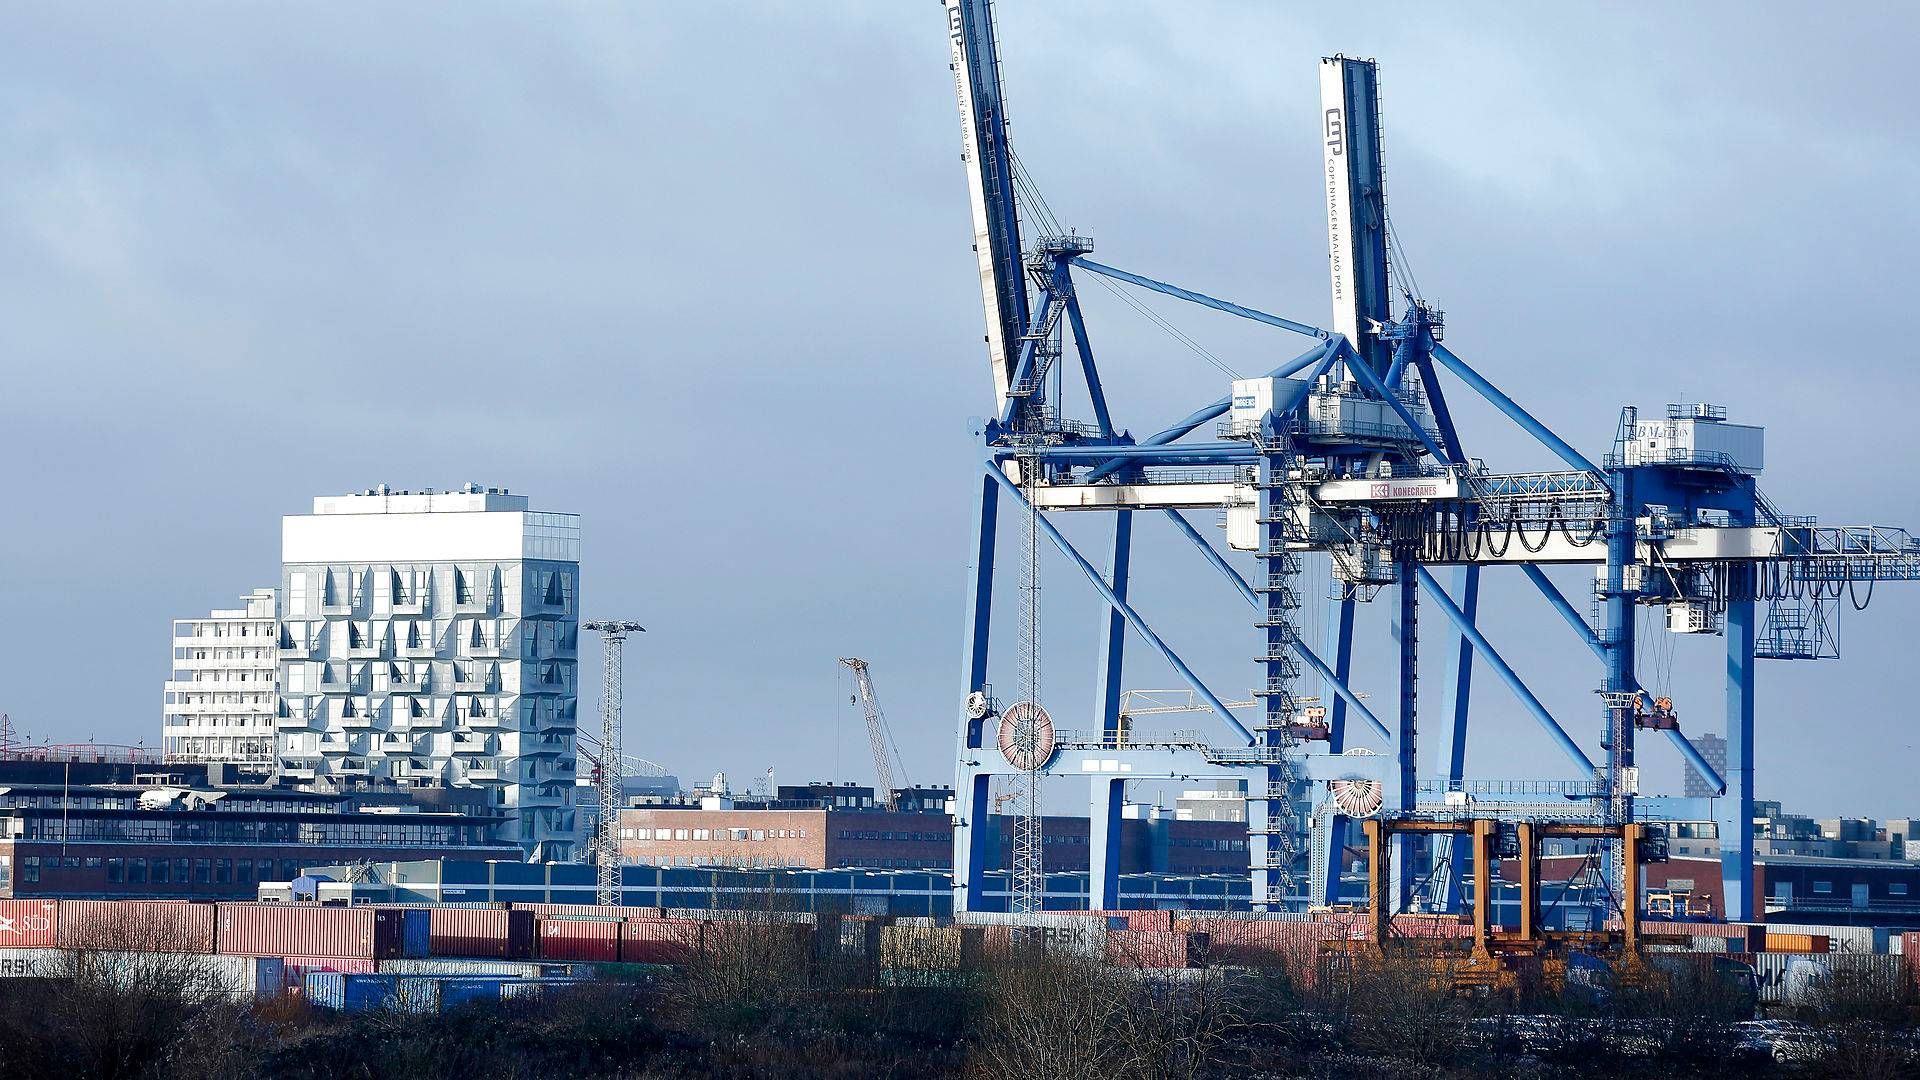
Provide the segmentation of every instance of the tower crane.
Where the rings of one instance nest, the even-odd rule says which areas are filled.
[[[876,774],[878,792],[887,811],[894,811],[897,807],[891,757],[889,747],[890,735],[872,683],[868,662],[856,657],[841,658],[839,662],[851,669],[854,675],[868,730]]]
[[[622,796],[622,737],[621,716],[624,690],[623,660],[626,637],[631,632],[646,632],[638,622],[614,620],[595,620],[582,623],[583,629],[603,634],[602,728],[596,774],[599,820],[593,849],[597,872],[596,903],[615,906],[619,901],[618,809]]]

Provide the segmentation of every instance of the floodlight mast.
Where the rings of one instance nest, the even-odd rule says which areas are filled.
[[[602,723],[600,762],[596,777],[596,790],[599,817],[593,845],[594,858],[597,869],[596,902],[602,905],[617,905],[620,899],[619,878],[618,815],[622,797],[622,772],[621,718],[623,695],[623,656],[627,634],[646,631],[637,621],[593,620],[582,623],[583,629],[603,634],[603,685],[601,705]]]

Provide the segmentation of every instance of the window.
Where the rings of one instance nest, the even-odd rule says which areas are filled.
[[[751,840],[757,842],[766,840],[766,830],[752,830],[751,835]]]
[[[154,859],[152,865],[151,879],[153,883],[162,884],[169,883],[171,864],[168,859]]]
[[[125,871],[124,860],[120,858],[107,858],[106,865],[107,882],[112,883],[125,883]]]
[[[1831,881],[1814,881],[1812,884],[1812,891],[1816,894],[1831,894],[1833,890]]]
[[[227,884],[232,883],[232,859],[220,859],[215,861],[214,868],[214,883]]]
[[[191,883],[191,860],[184,858],[178,858],[174,860],[173,882],[184,885]]]
[[[127,882],[131,884],[144,884],[147,880],[147,861],[143,858],[132,858],[127,860],[126,877]]]
[[[200,884],[210,884],[212,868],[211,859],[193,859],[194,882]]]
[[[1888,892],[1890,896],[1904,896],[1908,894],[1908,887],[1907,883],[1901,882],[1893,882],[1888,884]]]
[[[693,839],[703,841],[709,840],[712,838],[710,829],[695,829],[693,832]]]
[[[40,859],[36,856],[24,856],[21,861],[21,880],[25,883],[36,883],[40,881]]]
[[[690,830],[684,829],[676,829],[674,833],[673,839],[682,841],[690,839]]]

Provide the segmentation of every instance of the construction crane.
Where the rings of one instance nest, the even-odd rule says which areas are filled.
[[[583,629],[603,634],[603,685],[601,705],[602,725],[595,774],[599,816],[593,851],[597,871],[596,902],[602,905],[617,905],[620,899],[618,830],[619,808],[622,802],[622,738],[621,715],[624,691],[623,670],[624,647],[628,633],[645,631],[644,627],[633,621],[593,620],[582,623]]]
[[[852,670],[858,690],[858,697],[864,711],[875,769],[877,791],[887,811],[892,812],[898,807],[892,767],[892,755],[889,747],[891,736],[871,681],[869,665],[858,657],[840,658],[839,662]]]
[[[1714,822],[1719,830],[1721,895],[1730,918],[1753,918],[1755,660],[1833,657],[1841,601],[1864,608],[1877,582],[1920,581],[1920,535],[1881,525],[1829,526],[1778,511],[1759,490],[1764,433],[1709,403],[1669,404],[1662,418],[1624,409],[1610,453],[1587,458],[1444,344],[1445,315],[1414,288],[1387,213],[1376,64],[1340,55],[1321,59],[1316,130],[1328,246],[1308,257],[1329,268],[1333,311],[1325,329],[1094,261],[1089,238],[1061,228],[1010,146],[990,0],[944,0],[952,79],[958,98],[974,265],[980,274],[993,411],[971,429],[980,468],[968,485],[971,536],[956,778],[955,909],[985,905],[992,851],[984,825],[993,783],[1073,777],[1092,784],[1088,895],[1093,908],[1117,907],[1120,789],[1128,780],[1246,779],[1253,905],[1291,910],[1332,901],[1300,887],[1305,817],[1319,785],[1380,782],[1384,816],[1420,815],[1419,759],[1438,756],[1448,796],[1473,790],[1465,775],[1474,668],[1495,675],[1568,766],[1563,794],[1611,831],[1648,818]],[[1140,434],[1115,422],[1076,289],[1090,274],[1310,338],[1306,351],[1256,378],[1234,378],[1178,419]],[[1253,613],[1260,710],[1243,724],[1128,597],[1135,518],[1164,519]],[[1476,624],[1482,573],[1523,575],[1601,669],[1596,737],[1583,748]],[[1057,738],[1039,719],[1036,536],[1049,541],[1103,601],[1094,692],[1098,731]],[[1697,751],[1671,701],[1644,688],[1635,664],[1642,609],[1664,608],[1666,632],[1724,637],[1724,709],[1688,703],[1689,716],[1723,715],[1728,761],[1717,769]],[[1121,717],[1125,652],[1135,638],[1186,683],[1216,726],[1207,741],[1131,739]],[[1470,455],[1450,397],[1476,399],[1531,436],[1553,470],[1495,472]],[[1397,699],[1378,716],[1351,687],[1357,605],[1389,596]],[[1013,577],[1019,565],[1019,686],[1004,715],[992,703],[988,658],[997,590]],[[1639,732],[1661,737],[1720,797],[1702,800],[1640,792]],[[1441,753],[1420,754],[1422,614],[1445,639],[1450,671],[1440,687]],[[1327,657],[1303,632],[1308,558],[1335,584]],[[1388,830],[1394,906],[1404,910],[1414,891],[1417,830]],[[1061,514],[1110,520],[1110,547],[1088,557],[1051,520]],[[1592,573],[1594,606],[1584,613],[1546,575],[1555,566]],[[1025,520],[1025,550],[1008,560],[997,533],[1009,509]],[[1444,906],[1457,907],[1468,845],[1453,845]],[[1605,832],[1610,882],[1631,871],[1615,831]],[[1223,517],[1225,545],[1210,539],[1185,516],[1196,510]],[[1305,711],[1305,680],[1334,695],[1323,718]],[[1477,798],[1479,813],[1503,813],[1489,791]],[[1369,758],[1344,753],[1365,740],[1381,749]],[[1091,412],[1084,420],[1062,415],[1068,402]]]

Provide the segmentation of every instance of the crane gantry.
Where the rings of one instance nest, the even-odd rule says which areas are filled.
[[[1053,233],[1022,246],[1018,167],[1009,145],[990,0],[945,0],[990,364],[993,413],[972,430],[978,448],[957,760],[954,875],[958,910],[987,904],[989,781],[1008,775],[1078,776],[1091,781],[1090,906],[1118,907],[1119,819],[1126,780],[1244,779],[1254,905],[1279,909],[1332,900],[1338,881],[1298,871],[1330,861],[1304,858],[1304,812],[1317,785],[1380,783],[1380,814],[1404,816],[1453,812],[1420,799],[1418,642],[1424,603],[1453,638],[1441,709],[1445,791],[1464,792],[1471,681],[1476,664],[1489,668],[1572,768],[1559,792],[1605,824],[1660,818],[1717,822],[1726,916],[1752,918],[1754,660],[1832,656],[1830,623],[1841,595],[1865,582],[1920,579],[1920,541],[1901,528],[1827,525],[1779,513],[1760,493],[1762,429],[1732,423],[1716,405],[1677,405],[1654,419],[1623,410],[1612,452],[1595,461],[1580,453],[1444,344],[1444,314],[1400,281],[1389,253],[1375,63],[1338,56],[1321,60],[1320,133],[1333,315],[1326,330],[1093,261],[1087,236]],[[995,753],[989,661],[999,506],[1022,512],[1103,599],[1093,729],[1049,738],[1042,757]],[[1087,272],[1310,338],[1302,354],[1142,437],[1114,422],[1075,287]],[[1128,599],[1134,516],[1143,512],[1162,517],[1254,612],[1260,717],[1244,725]],[[1523,574],[1601,663],[1597,761],[1552,713],[1476,624],[1481,575],[1509,568]],[[1645,607],[1665,608],[1668,632],[1725,636],[1725,775],[1699,755],[1670,705],[1652,708],[1635,668],[1636,614]],[[1129,629],[1206,704],[1219,735],[1153,735],[1122,726],[1120,687]],[[1492,472],[1470,456],[1448,399],[1464,391],[1485,400],[1558,460],[1553,471]],[[1384,721],[1351,686],[1356,608],[1391,595],[1398,699]],[[1637,761],[1639,730],[1656,731],[1722,798],[1695,800],[1642,794]],[[1300,629],[1305,560],[1325,561],[1334,588],[1326,659]],[[1104,514],[1113,522],[1104,573],[1048,519],[1057,513]],[[1595,573],[1592,618],[1558,589],[1545,570],[1580,565]],[[1409,902],[1416,854],[1411,834],[1394,841],[1394,897]],[[1317,680],[1332,700],[1323,725],[1300,724],[1302,679]],[[1187,520],[1194,509],[1224,513],[1225,551]],[[1089,421],[1061,416],[1068,375],[1085,391]],[[1443,902],[1458,906],[1456,871]]]

